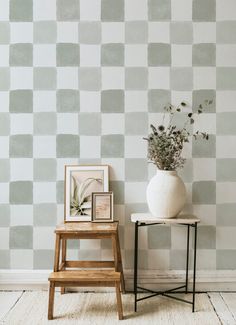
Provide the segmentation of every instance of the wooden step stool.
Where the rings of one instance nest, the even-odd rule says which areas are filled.
[[[54,272],[50,274],[49,278],[50,284],[49,294],[48,317],[49,320],[53,318],[54,297],[55,287],[61,287],[61,294],[65,293],[65,287],[93,286],[116,287],[116,292],[118,315],[119,319],[123,319],[122,302],[120,292],[120,286],[124,294],[125,290],[125,286],[122,263],[118,231],[118,222],[108,223],[102,223],[80,222],[78,223],[67,223],[59,225],[55,230],[56,236],[54,267]],[[66,261],[66,253],[67,239],[103,239],[108,238],[112,239],[112,244],[114,260],[112,261]],[[96,270],[69,270],[72,268],[96,268]]]

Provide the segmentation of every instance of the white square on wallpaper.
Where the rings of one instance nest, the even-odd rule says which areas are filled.
[[[112,134],[124,134],[124,114],[113,114],[107,113],[109,114],[102,114],[102,133],[103,135]]]
[[[80,0],[80,20],[83,21],[99,21],[101,18],[101,0]]]
[[[124,180],[125,179],[124,172],[125,168],[124,167],[124,159],[120,158],[112,158],[106,159],[108,158],[103,158],[101,162],[104,165],[109,165],[109,179],[112,181]]]
[[[11,129],[11,133],[12,135],[17,134],[33,134],[33,114],[22,114],[24,113],[19,114],[15,113],[17,114],[10,114]]]
[[[10,27],[10,42],[13,43],[32,43],[33,41],[33,23],[27,22],[11,22]]]
[[[33,154],[34,158],[55,158],[56,156],[56,136],[34,136],[33,141]]]
[[[235,110],[236,95],[236,91],[217,91],[216,94],[216,111],[219,112],[234,112]]]
[[[168,22],[149,22],[148,25],[148,40],[150,43],[154,42],[169,43],[170,41],[170,23]]]
[[[146,158],[147,156],[147,145],[146,141],[143,140],[141,136],[125,136],[125,157],[128,158]]]
[[[236,184],[236,182],[217,182],[216,185],[216,203],[219,204],[231,203],[235,203]]]
[[[193,205],[193,213],[198,216],[201,216],[201,224],[206,225],[216,225],[216,205],[204,205],[200,204],[202,205]]]
[[[33,95],[33,99],[34,111],[37,112],[45,112],[56,111],[56,95],[55,91],[34,91]]]
[[[148,92],[146,91],[125,91],[125,112],[132,112],[147,111],[148,103]]]
[[[153,89],[157,88],[162,89],[170,89],[170,68],[168,67],[149,67],[148,69],[149,73],[148,80],[148,88]]]
[[[192,21],[192,1],[186,0],[171,0],[171,17],[173,21]]]
[[[74,89],[78,90],[78,68],[72,67],[58,67],[57,70],[57,88],[62,89]]]
[[[1,136],[0,139],[0,149],[1,147],[0,154],[0,158],[9,158],[9,137],[7,136]]]
[[[84,91],[80,91],[80,111],[83,112],[100,112],[101,102],[101,93],[99,92],[91,92],[93,91],[88,92]]]
[[[0,0],[0,21],[9,21],[9,0]]]
[[[155,126],[160,124],[164,124],[164,126],[167,126],[169,122],[169,117],[166,113],[165,115],[165,119],[164,116],[164,110],[163,113],[149,113],[148,116],[148,125],[153,124]],[[145,142],[147,145],[146,141]]]
[[[205,113],[203,114],[197,115],[195,118],[195,122],[193,125],[193,131],[196,132],[197,130],[201,130],[210,134],[216,134],[216,114],[209,113]]]
[[[236,20],[236,1],[234,0],[216,0],[216,20],[219,21],[225,21]]]
[[[9,227],[1,227],[0,230],[0,244],[1,250],[9,249]]]
[[[7,92],[1,91],[0,94],[1,111],[2,112],[9,112],[9,93]]]
[[[36,249],[54,249],[54,240],[55,242],[54,233],[54,227],[34,227],[33,232],[33,248]],[[43,237],[43,241],[42,239]]]
[[[11,269],[33,269],[33,249],[11,249],[10,252]]]
[[[172,66],[175,67],[191,67],[192,65],[192,45],[171,45],[171,58]]]
[[[78,114],[70,113],[57,113],[57,133],[60,134],[78,134]]]
[[[224,67],[222,66],[229,67],[235,67],[236,65],[236,45],[233,44],[227,45],[226,44],[222,45],[218,44],[220,45],[216,45],[216,65],[220,67]]]
[[[193,161],[193,177],[195,181],[199,181],[216,180],[216,162],[215,158],[194,158]]]
[[[1,192],[0,199],[0,204],[9,204],[9,183],[0,183],[0,194]]]
[[[40,203],[55,203],[56,201],[56,183],[54,182],[34,182],[33,192],[34,202],[35,204]]]
[[[57,42],[60,43],[78,43],[78,23],[74,22],[57,22]]]
[[[24,225],[32,225],[33,223],[33,205],[11,205],[10,207],[10,211],[11,217],[10,222],[11,226]]]
[[[125,34],[124,23],[116,22],[104,22],[101,24],[102,28],[102,43],[124,43],[125,38]]]
[[[143,67],[147,66],[147,45],[140,44],[134,45],[125,45],[125,66],[128,67]]]
[[[11,66],[10,71],[11,88],[12,90],[17,89],[33,89],[33,68],[25,67],[12,67]]]
[[[188,105],[184,107],[184,113],[185,111],[187,112],[192,111],[192,92],[190,91],[171,91],[171,103],[174,105],[178,105],[182,102],[184,102]]]
[[[165,270],[169,269],[169,250],[165,249],[149,249],[147,253],[148,255],[148,268],[157,270],[157,269],[161,270]]]
[[[10,177],[11,181],[28,180],[33,180],[33,159],[27,158],[17,158],[15,159],[11,158],[10,161]]]
[[[125,2],[125,20],[127,21],[142,20],[146,20],[147,18],[148,9],[147,0],[124,0]]]
[[[146,191],[147,183],[145,182],[125,182],[125,203],[146,203]]]
[[[234,248],[236,243],[235,232],[235,227],[217,227],[216,232],[216,249],[232,249],[233,246]]]
[[[193,42],[196,43],[215,43],[216,41],[216,23],[214,22],[196,22],[198,23],[193,23]]]
[[[38,45],[35,44],[33,47],[33,58],[34,66],[37,67],[55,67],[56,65],[56,45],[52,45],[46,44],[47,45],[42,44]]]
[[[101,64],[100,52],[101,53],[100,45],[87,45],[81,44],[80,47],[80,66],[83,67],[99,67]]]
[[[194,67],[193,70],[193,85],[194,89],[215,89],[216,87],[216,68],[214,67]]]
[[[56,19],[56,0],[33,0],[33,16],[35,21],[57,20]]]
[[[80,136],[80,158],[88,158],[86,159],[100,158],[101,156],[101,152],[100,148],[101,144],[101,140],[100,136]]]
[[[236,144],[235,146],[236,140],[236,136],[216,136],[216,158],[236,158]]]
[[[124,77],[125,73],[124,68],[120,67],[103,67],[102,70],[102,88],[103,90],[108,89],[123,89],[124,87]]]
[[[0,67],[5,67],[9,66],[9,45],[0,45]]]

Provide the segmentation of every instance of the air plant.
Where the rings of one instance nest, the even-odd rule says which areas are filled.
[[[88,195],[87,191],[91,184],[95,182],[102,183],[102,179],[98,178],[88,178],[80,184],[77,182],[76,178],[72,176],[73,184],[73,194],[71,195],[70,204],[70,211],[72,216],[83,215],[89,215],[89,211],[91,208],[91,193],[89,194]]]

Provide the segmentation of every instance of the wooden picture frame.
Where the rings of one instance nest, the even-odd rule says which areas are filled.
[[[109,165],[65,165],[65,176],[64,199],[64,222],[91,221],[92,203],[92,192],[105,192],[109,190]]]
[[[113,222],[113,192],[109,191],[111,192],[96,192],[92,193],[92,221],[95,222]]]

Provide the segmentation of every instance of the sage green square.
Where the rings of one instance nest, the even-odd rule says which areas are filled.
[[[171,94],[170,90],[158,89],[152,89],[148,91],[148,111],[151,112],[164,112],[164,107],[170,103],[171,101]]]
[[[193,180],[193,163],[192,159],[186,159],[185,163],[184,168],[179,170],[178,173],[180,177],[181,177],[184,182],[186,182],[191,183]]]
[[[132,213],[146,213],[148,211],[148,207],[147,204],[141,203],[126,203],[125,206],[125,225],[129,225],[133,227],[133,223],[131,221],[130,217]]]
[[[172,44],[192,44],[193,40],[193,29],[192,22],[172,22],[170,26],[170,39]]]
[[[145,112],[136,112],[134,113],[126,113],[125,116],[125,134],[128,135],[146,135],[148,132],[148,114]]]
[[[44,182],[55,181],[56,179],[56,171],[57,166],[56,159],[52,159],[48,158],[50,159],[34,159],[34,181],[38,181],[41,182],[46,181]]]
[[[101,70],[100,68],[96,68],[92,67],[94,68],[80,68],[79,71],[79,86],[80,90],[91,91],[97,91],[101,89]]]
[[[60,21],[78,21],[80,17],[80,5],[79,0],[57,0],[57,20]]]
[[[124,45],[122,44],[116,43],[113,43],[109,44],[103,44],[101,48],[101,65],[104,66],[123,66],[124,64]]]
[[[9,182],[10,178],[10,160],[8,159],[0,159],[0,182]]]
[[[151,66],[170,66],[171,64],[171,46],[170,44],[158,43],[150,43],[148,46],[148,65]]]
[[[105,90],[101,92],[101,109],[102,113],[123,113],[124,111],[124,90],[116,89],[112,90]]]
[[[222,44],[235,44],[236,42],[236,33],[235,33],[231,31],[235,31],[236,27],[236,21],[234,20],[230,21],[217,21],[216,26],[216,39],[217,43]]]
[[[197,112],[198,108],[199,110],[199,105],[202,105],[203,107],[203,112],[206,113],[215,113],[216,109],[216,90],[214,89],[201,89],[199,90],[194,90],[192,95],[194,96],[192,97],[193,103],[193,112]],[[212,104],[208,105],[205,105],[204,102],[206,100],[212,100]]]
[[[218,226],[235,227],[236,225],[235,210],[236,212],[236,204],[234,203],[224,203],[222,204],[217,204],[216,207],[216,225]]]
[[[56,113],[50,112],[46,112],[48,113],[35,113],[34,116],[34,134],[39,135],[47,135],[56,134],[57,126],[57,118]]]
[[[55,226],[57,222],[57,205],[53,203],[42,203],[40,204],[35,204],[33,208],[33,212],[34,220],[33,218],[34,224],[34,226],[42,227]]]
[[[202,139],[202,137],[197,137],[197,140],[193,139],[192,142],[192,154],[194,158],[215,158],[216,156],[216,139],[215,135],[210,134],[209,139],[207,140]]]
[[[33,20],[33,0],[11,0],[10,3],[10,21],[21,22],[29,22]]]
[[[144,21],[126,21],[125,24],[125,43],[128,44],[146,44],[148,41],[148,22]]]
[[[44,249],[46,250],[34,250],[33,253],[33,268],[37,270],[41,269],[46,270],[52,270],[53,268],[54,255],[54,251],[52,250],[48,250]]]
[[[2,22],[4,21],[0,22],[0,44],[9,44],[10,42],[10,27],[9,22]]]
[[[24,225],[25,226],[11,226],[10,229],[10,236],[9,241],[10,249],[32,249],[33,247],[33,227]]]
[[[10,118],[9,113],[0,113],[0,136],[9,135],[10,131]]]
[[[217,113],[216,117],[216,121],[217,135],[235,135],[236,133],[235,125],[236,121],[236,113],[234,112],[226,112],[224,113]]]
[[[33,136],[31,135],[11,135],[10,138],[10,147],[9,145],[10,157],[13,158],[31,158],[33,155]]]
[[[64,181],[57,181],[56,190],[57,204],[63,204],[64,202]]]
[[[146,159],[139,159],[131,158],[129,159],[125,159],[125,179],[126,181],[137,182],[141,181],[139,182],[147,181],[148,177],[148,164]]]
[[[171,0],[148,0],[148,16],[150,21],[161,21],[170,20],[171,18]]]
[[[171,228],[168,226],[157,226],[153,227],[148,227],[148,248],[151,249],[170,249],[171,247]]]
[[[200,249],[215,249],[216,247],[216,228],[215,226],[207,225],[200,225],[198,228],[198,233],[197,248]],[[192,242],[192,246],[194,245]]]
[[[10,224],[10,208],[9,204],[1,204],[0,207],[0,227],[8,227]]]
[[[235,249],[225,250],[221,250],[217,249],[216,252],[216,269],[223,270],[235,270],[236,268],[236,251]]]
[[[124,204],[124,182],[122,181],[110,181],[109,184],[109,190],[113,192],[114,194],[114,204]]]
[[[0,268],[3,269],[10,269],[10,250],[0,250]]]
[[[172,249],[171,251],[170,249],[170,269],[175,270],[184,270],[186,266],[186,250],[182,250],[180,249],[176,250]],[[189,265],[191,269],[192,261],[192,256],[190,253],[189,260]]]
[[[203,43],[201,44],[193,44],[192,53],[192,60],[193,66],[215,66],[216,64],[216,45],[211,43]]]
[[[29,43],[20,43],[18,44],[12,44],[10,45],[9,62],[10,66],[32,66],[33,64],[33,45]]]
[[[67,134],[60,134],[58,135],[57,136],[57,145],[56,143],[57,158],[65,158],[69,157],[74,158],[72,157],[78,158],[80,153],[80,145],[79,136],[75,135]]]
[[[193,0],[193,4],[192,15],[193,21],[216,21],[216,0]]]
[[[236,68],[234,67],[217,67],[216,70],[216,84],[217,90],[228,90],[226,91],[232,90],[236,90]]]
[[[9,68],[1,67],[0,68],[0,91],[5,91],[9,90],[10,86],[10,77]]]
[[[16,181],[10,183],[10,203],[13,204],[32,204],[33,202],[33,182],[29,181]]]
[[[184,67],[182,68],[171,68],[170,80],[171,86],[171,90],[184,91],[192,91],[193,87],[193,73],[192,68]]]
[[[60,43],[58,44],[57,45],[57,66],[79,66],[80,62],[80,53],[79,46],[78,44],[66,43]]]
[[[40,43],[41,44],[45,44],[56,43],[57,35],[57,26],[55,21],[36,21],[38,22],[34,22],[34,43],[36,44]]]
[[[101,140],[101,157],[104,158],[120,158],[124,157],[124,135],[118,134],[112,134],[110,135],[102,135]]]
[[[99,22],[80,22],[79,25],[79,42],[82,44],[100,44],[101,42],[101,23]]]
[[[33,111],[33,91],[31,90],[13,90],[11,91],[10,92],[10,102],[9,109],[11,113],[32,113]]]
[[[90,136],[101,135],[101,114],[99,113],[80,113],[79,116],[79,134],[82,135],[88,135]]]
[[[220,182],[236,182],[236,159],[230,158],[232,159],[216,159],[216,180]]]
[[[200,181],[198,182],[194,182],[192,188],[193,191],[192,196],[192,200],[193,204],[215,204],[216,202],[216,182],[214,181]]]
[[[143,67],[131,67],[125,69],[125,89],[128,90],[146,90],[148,86],[148,72],[147,68]]]
[[[37,90],[55,90],[56,88],[56,68],[50,67],[42,67],[38,68],[34,68],[34,89]]]
[[[124,0],[101,0],[101,20],[104,21],[112,22],[123,21],[124,19]]]
[[[147,250],[145,250],[139,249],[138,256],[139,256],[138,261],[138,269],[148,269],[148,257]],[[131,269],[133,268],[133,264],[134,252],[133,250],[125,249],[125,253],[124,266],[125,269]]]
[[[62,89],[57,91],[57,112],[64,113],[70,113],[79,112],[80,108],[80,100],[79,91],[71,89]]]

